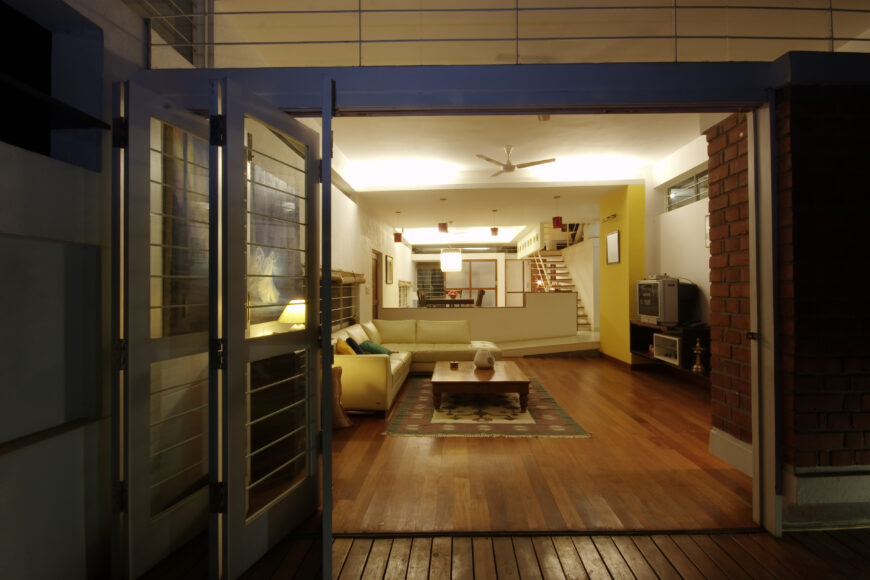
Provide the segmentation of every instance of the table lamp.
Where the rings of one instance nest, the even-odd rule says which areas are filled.
[[[293,329],[301,329],[305,328],[306,316],[306,304],[304,299],[297,299],[291,301],[287,304],[279,317],[278,323],[291,324]]]

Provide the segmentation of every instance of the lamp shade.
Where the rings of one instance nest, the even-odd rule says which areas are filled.
[[[396,243],[401,243],[403,235],[402,232],[394,232],[393,234],[395,244]]]
[[[304,326],[306,319],[306,304],[304,300],[300,299],[296,299],[287,304],[279,317],[278,322],[286,324],[292,324],[295,326]]]
[[[457,249],[443,249],[441,253],[441,270],[444,272],[458,272],[462,270],[462,257],[461,250]]]
[[[498,227],[492,227],[490,228],[491,232],[491,235],[494,237],[498,236]]]
[[[560,229],[561,229],[562,225],[562,217],[560,216],[554,216],[552,219],[552,224],[553,228]]]
[[[438,225],[438,231],[441,233],[448,233],[448,223],[446,222],[439,222]]]

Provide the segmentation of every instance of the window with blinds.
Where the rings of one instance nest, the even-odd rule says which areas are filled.
[[[360,288],[365,282],[365,275],[357,273],[340,271],[333,271],[331,276],[332,300],[332,331],[357,323],[360,318]]]

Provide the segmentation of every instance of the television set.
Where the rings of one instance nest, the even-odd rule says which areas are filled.
[[[637,316],[641,322],[664,326],[675,326],[689,322],[693,319],[698,291],[697,286],[690,282],[681,281],[676,278],[658,277],[636,281]]]

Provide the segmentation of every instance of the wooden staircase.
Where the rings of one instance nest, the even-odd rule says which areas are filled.
[[[577,292],[577,324],[578,330],[591,330],[591,323],[579,293],[576,289],[573,279],[564,262],[560,250],[541,250],[532,261],[532,272],[533,284],[542,287],[543,291],[550,292]]]

